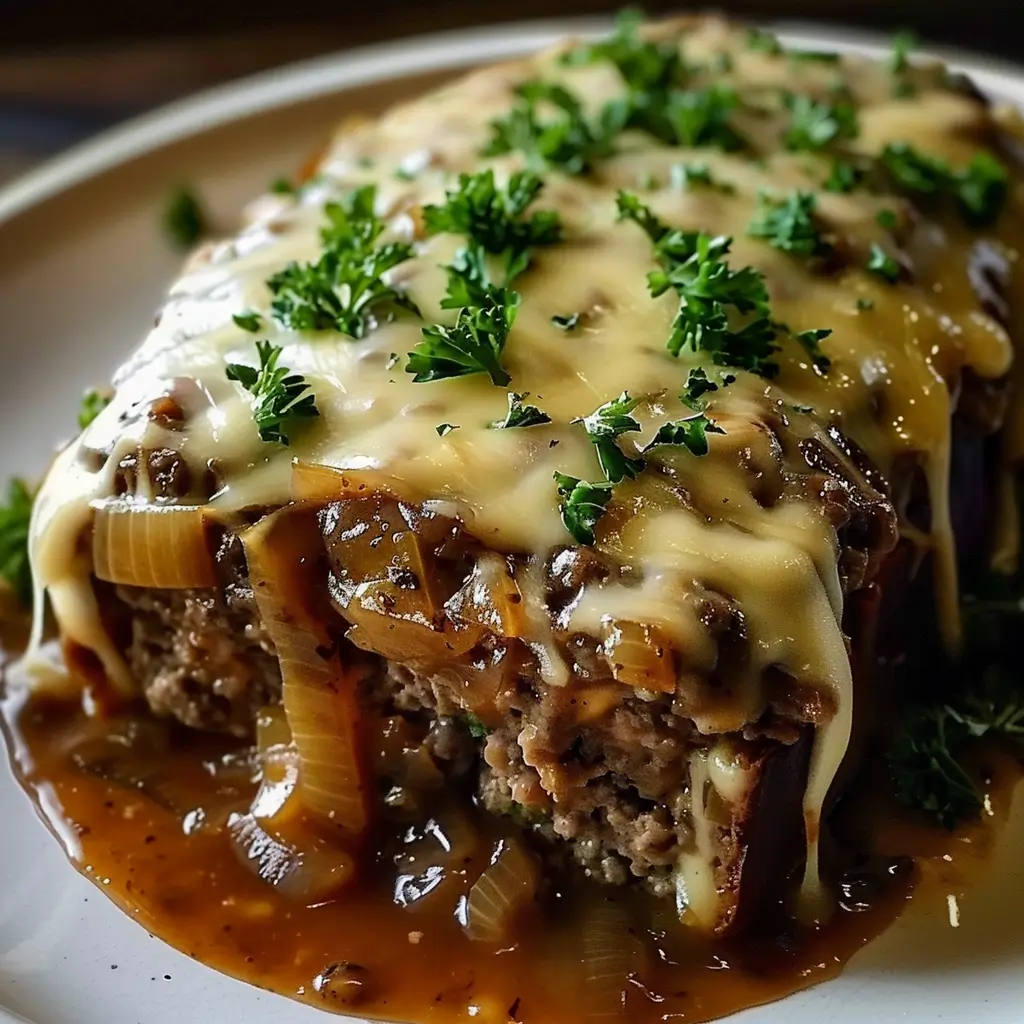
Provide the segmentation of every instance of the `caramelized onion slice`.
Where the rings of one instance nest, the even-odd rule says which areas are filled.
[[[215,587],[218,581],[209,541],[209,525],[204,508],[199,506],[104,504],[96,509],[93,533],[93,559],[95,575],[100,579],[117,584],[160,589],[181,589]]]
[[[511,638],[524,636],[525,614],[522,595],[508,560],[495,552],[484,552],[478,559],[472,571],[461,588],[447,601],[445,607],[449,616],[456,621],[481,626],[498,635]]]
[[[308,829],[292,828],[287,838],[279,836],[266,828],[251,815],[235,815],[228,824],[233,850],[239,862],[260,879],[290,898],[306,904],[316,904],[331,898],[352,881],[355,874],[355,866],[351,856]]]
[[[297,502],[318,506],[343,499],[362,498],[378,493],[398,496],[398,486],[394,479],[376,470],[344,470],[333,467],[313,464],[296,460],[292,465],[291,487],[292,499]]]
[[[678,670],[674,647],[661,630],[654,626],[630,621],[610,620],[604,624],[603,650],[615,680],[629,686],[664,693],[674,693],[678,680]]]
[[[463,926],[468,936],[474,940],[498,943],[507,941],[517,920],[535,902],[539,883],[539,872],[536,862],[517,838],[511,837],[500,841],[490,864],[473,885],[466,900]]]
[[[316,607],[316,595],[323,590],[322,544],[312,516],[288,506],[267,517],[242,534],[251,581],[261,617],[275,645],[282,674],[282,700],[300,764],[300,791],[302,802],[315,816],[356,836],[364,834],[369,822],[369,775],[365,768],[361,739],[361,716],[357,692],[359,673],[351,666],[342,665],[335,639],[329,634],[323,619],[324,609]]]
[[[613,903],[603,903],[589,911],[585,920],[582,941],[582,959],[585,984],[584,989],[586,1001],[585,1020],[627,1021],[626,1001],[630,979],[642,976],[647,966],[646,949],[631,927],[630,917],[623,908]]]

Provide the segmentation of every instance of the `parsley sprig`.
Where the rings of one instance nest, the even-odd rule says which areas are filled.
[[[750,236],[764,239],[775,248],[796,256],[809,257],[823,256],[832,251],[832,247],[825,239],[815,218],[816,198],[813,193],[794,191],[786,198],[779,201],[764,193],[760,196],[759,209],[747,229]]]
[[[665,347],[675,356],[685,349],[707,352],[716,365],[741,368],[772,378],[779,369],[772,357],[780,349],[775,340],[777,331],[769,316],[768,295],[761,274],[751,266],[734,271],[724,260],[730,248],[731,238],[723,236],[714,237],[702,232],[671,228],[664,224],[633,194],[621,191],[618,196],[619,217],[636,222],[650,237],[659,268],[648,273],[648,283],[652,296],[657,297],[672,289],[678,294],[680,305]],[[729,312],[752,317],[737,329],[730,324]]]
[[[497,156],[519,151],[524,154],[529,165],[533,170],[554,169],[570,175],[586,174],[598,159],[611,155],[614,150],[614,139],[624,125],[628,110],[619,104],[607,104],[596,118],[587,116],[579,99],[563,86],[538,80],[521,84],[516,90],[517,99],[509,114],[491,122],[492,137],[482,151],[483,156]],[[552,108],[552,114],[541,113],[544,107]]]
[[[409,355],[406,371],[413,374],[413,382],[426,382],[479,373],[487,373],[494,385],[505,386],[512,380],[501,364],[501,356],[516,316],[517,306],[513,304],[483,308],[460,308],[454,326],[436,324],[422,328],[422,339]]]
[[[563,524],[577,542],[584,545],[593,545],[595,541],[594,527],[606,512],[606,507],[612,497],[612,484],[606,481],[590,482],[555,471],[554,478],[560,500],[560,513]]]
[[[963,216],[972,224],[983,225],[991,223],[998,217],[1007,196],[1008,180],[1008,169],[989,153],[978,152],[967,167],[954,169],[944,159],[922,152],[904,141],[886,145],[881,155],[881,163],[898,187],[908,192],[935,197],[950,196],[955,200]]]
[[[561,239],[561,223],[557,212],[548,210],[535,211],[529,218],[524,213],[543,188],[543,183],[535,171],[514,172],[504,190],[496,185],[493,169],[473,174],[460,174],[457,187],[447,192],[445,204],[424,206],[424,220],[428,234],[451,233],[464,235],[487,253],[503,257],[507,269],[506,283],[523,270],[530,247],[556,243]]]
[[[267,341],[256,341],[256,347],[259,359],[259,367],[255,368],[246,364],[228,363],[225,374],[229,380],[236,381],[253,396],[252,411],[261,439],[266,442],[277,442],[283,445],[289,445],[288,433],[290,421],[319,416],[315,398],[304,376],[292,373],[288,368],[277,365],[282,348]]]
[[[821,150],[837,139],[854,138],[860,133],[855,107],[845,100],[834,103],[819,101],[806,94],[785,93],[782,100],[791,117],[783,137],[785,148],[796,151]]]
[[[96,389],[90,389],[83,394],[78,415],[78,425],[83,430],[90,425],[110,402],[112,396]]]
[[[574,419],[570,422],[582,424],[595,449],[601,469],[610,484],[618,483],[626,478],[635,479],[645,466],[643,460],[627,456],[615,440],[624,433],[640,431],[640,424],[631,414],[644,399],[632,398],[625,390],[618,398],[600,405],[592,414]]]
[[[508,392],[508,411],[503,420],[492,422],[491,427],[495,429],[502,429],[523,428],[551,423],[551,417],[534,405],[525,404],[526,394],[521,394],[514,392]]]
[[[14,478],[9,481],[6,504],[0,504],[0,575],[11,587],[21,603],[25,606],[30,605],[32,598],[32,579],[29,555],[29,530],[34,495],[23,479]]]
[[[927,680],[927,689],[905,710],[902,723],[888,752],[888,763],[898,797],[907,804],[923,811],[947,828],[980,813],[983,804],[974,782],[958,761],[972,743],[983,737],[999,736],[1018,744],[1024,744],[1024,689],[1020,683],[1018,638],[1024,623],[1024,576],[985,572],[966,582],[962,606],[965,640],[962,656],[914,666],[913,678]],[[925,647],[925,658],[934,647]]]
[[[413,255],[412,247],[404,243],[376,244],[386,225],[374,215],[376,187],[369,185],[355,190],[340,203],[329,203],[324,209],[329,222],[320,235],[325,249],[319,259],[311,263],[292,262],[266,282],[272,294],[271,311],[274,318],[288,328],[300,331],[336,330],[357,340],[365,336],[378,309],[383,306],[399,307],[418,312],[407,296],[383,280],[384,274]]]

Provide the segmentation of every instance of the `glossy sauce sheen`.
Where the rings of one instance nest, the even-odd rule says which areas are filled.
[[[458,902],[502,835],[501,820],[442,802],[419,819],[394,825],[379,836],[371,878],[336,901],[307,908],[256,879],[234,856],[222,826],[231,811],[246,811],[253,789],[245,748],[127,716],[99,724],[65,705],[7,698],[3,711],[17,769],[78,868],[142,925],[194,958],[255,984],[333,1011],[412,1021],[484,1020],[490,1024],[565,1024],[570,1021],[706,1021],[825,980],[902,911],[916,875],[891,867],[899,861],[881,861],[847,874],[843,908],[822,932],[800,932],[790,925],[748,941],[707,941],[678,928],[670,904],[553,875],[549,880],[550,903],[542,916],[525,919],[505,948],[468,940],[456,918]],[[867,816],[859,812],[848,829],[864,847],[915,853],[948,884],[965,860],[983,867],[992,826],[976,826],[953,835],[913,824],[904,810],[891,813],[882,791],[874,790]],[[620,964],[587,969],[582,963],[588,914],[619,914],[632,932],[623,943],[629,978]],[[1002,785],[989,800],[997,819],[1002,818],[1016,767],[1003,757]],[[417,876],[433,876],[440,867],[444,879],[421,900],[412,901]],[[134,747],[116,739],[134,727],[139,733]]]

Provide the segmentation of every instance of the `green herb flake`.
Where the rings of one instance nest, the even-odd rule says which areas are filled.
[[[491,138],[482,151],[482,156],[498,156],[521,151],[532,170],[554,169],[571,175],[586,174],[598,159],[611,155],[614,150],[613,139],[624,125],[629,110],[622,104],[608,104],[597,118],[587,118],[579,100],[564,86],[537,80],[518,85],[516,102],[507,116],[491,121]],[[554,116],[542,118],[538,109],[543,105],[551,105],[555,110]]]
[[[752,266],[733,271],[723,259],[731,247],[731,239],[724,236],[712,237],[702,232],[668,228],[632,193],[620,192],[617,199],[619,218],[634,221],[651,239],[658,268],[648,274],[648,286],[654,298],[672,289],[679,296],[680,306],[665,347],[675,356],[685,349],[707,352],[716,365],[742,368],[766,377],[773,377],[779,369],[772,357],[780,348],[775,340],[777,331],[769,316],[768,296],[762,275]],[[754,316],[737,328],[729,320],[730,310],[738,316]]]
[[[529,247],[557,243],[561,237],[561,224],[558,214],[552,211],[538,211],[527,218],[524,212],[541,191],[543,184],[538,175],[532,171],[514,172],[504,190],[496,185],[493,169],[471,175],[461,174],[456,189],[447,192],[445,205],[427,205],[423,211],[427,234],[451,233],[464,235],[492,255],[504,255],[509,265]]]
[[[612,484],[605,481],[594,483],[585,481],[556,471],[554,477],[560,502],[560,513],[563,524],[567,530],[579,544],[590,546],[595,543],[594,527],[606,512],[606,507],[612,497]]]
[[[881,155],[881,162],[897,186],[905,191],[926,196],[950,195],[954,198],[963,216],[972,224],[987,225],[997,218],[1006,200],[1009,174],[1006,167],[990,154],[978,152],[966,168],[954,169],[943,159],[924,153],[904,141],[886,145]]]
[[[551,417],[536,406],[523,403],[528,395],[508,392],[508,411],[503,420],[496,421],[491,424],[491,429],[503,429],[524,428],[551,423]]]
[[[748,28],[746,40],[747,47],[750,51],[762,53],[773,56],[779,56],[785,52],[783,47],[777,36],[765,30],[755,27]]]
[[[86,429],[110,403],[112,396],[95,389],[90,389],[84,393],[77,418],[80,429]]]
[[[490,734],[491,730],[475,715],[469,712],[463,712],[459,716],[469,732],[472,738],[480,740],[484,739]]]
[[[310,386],[302,375],[292,373],[287,367],[277,366],[282,348],[267,341],[256,341],[256,347],[260,364],[258,368],[243,364],[230,363],[226,368],[227,379],[240,383],[253,397],[253,414],[261,439],[266,442],[276,442],[287,446],[289,424],[296,420],[320,416]]]
[[[831,361],[821,350],[820,343],[834,332],[830,329],[812,329],[794,333],[793,337],[804,349],[811,359],[815,369],[822,373],[827,373],[831,366]]]
[[[629,8],[618,15],[614,32],[606,39],[570,50],[561,59],[562,63],[571,66],[582,66],[604,61],[614,64],[628,89],[638,92],[663,91],[685,80],[687,71],[678,45],[671,41],[654,42],[642,39],[639,31],[643,21],[643,13]]]
[[[641,402],[643,398],[631,398],[625,390],[617,399],[604,403],[588,416],[572,419],[573,424],[582,424],[595,449],[601,469],[609,483],[617,483],[626,478],[634,479],[644,467],[644,460],[628,457],[615,440],[624,433],[640,431],[640,425],[630,414]]]
[[[261,330],[262,318],[257,312],[251,310],[247,310],[240,314],[233,314],[232,319],[236,326],[250,333],[256,333]]]
[[[897,283],[901,275],[901,265],[895,258],[885,252],[883,248],[874,242],[871,246],[870,256],[867,265],[867,269],[876,274],[891,284]]]
[[[703,412],[708,403],[704,396],[719,390],[721,386],[709,378],[705,369],[701,367],[691,368],[688,374],[687,380],[680,395],[680,400],[691,409],[698,412]],[[735,378],[727,374],[723,379],[722,386],[733,382]]]
[[[654,448],[661,446],[672,446],[683,447],[693,455],[698,457],[706,455],[709,450],[708,434],[725,433],[705,413],[699,413],[683,419],[662,424],[653,439],[643,450],[645,454]]]
[[[833,165],[829,176],[823,184],[823,188],[827,191],[837,193],[848,193],[854,190],[860,183],[864,176],[863,171],[855,165],[847,161],[841,160],[836,160]]]
[[[313,263],[291,263],[266,281],[272,294],[271,311],[275,320],[295,331],[315,331],[334,330],[357,340],[365,336],[381,307],[400,308],[419,313],[413,303],[401,292],[383,281],[383,274],[413,256],[412,246],[404,243],[376,244],[385,226],[374,214],[375,188],[370,184],[355,190],[340,203],[328,203],[324,209],[329,223],[320,233],[325,252]]]
[[[206,233],[206,218],[200,203],[194,191],[185,186],[178,186],[172,193],[168,200],[163,213],[163,225],[166,234],[173,244],[182,249],[191,249]]]
[[[761,194],[758,212],[748,226],[747,233],[752,237],[765,239],[775,248],[796,256],[809,257],[827,255],[833,248],[824,238],[815,220],[816,198],[812,193],[794,191],[785,200],[776,200],[765,194]]]
[[[285,195],[297,195],[299,191],[298,187],[288,179],[282,176],[275,179],[270,183],[269,190],[272,194]]]
[[[735,194],[736,190],[734,185],[719,180],[715,178],[706,162],[696,162],[684,163],[680,162],[672,165],[670,169],[670,187],[686,191],[699,187],[714,189],[725,194]]]
[[[898,218],[896,212],[890,209],[882,209],[877,212],[875,217],[877,224],[887,230],[892,231],[896,229],[898,225]]]
[[[422,329],[423,339],[409,355],[406,372],[414,374],[414,382],[426,382],[479,373],[487,373],[496,386],[505,386],[512,380],[500,363],[501,355],[514,322],[516,306],[494,306],[482,309],[460,308],[454,326],[430,325]]]
[[[841,58],[839,53],[832,51],[827,51],[796,49],[792,49],[785,51],[789,60],[795,63],[802,63],[835,64],[840,62]]]
[[[789,124],[783,136],[783,142],[787,149],[794,151],[808,151],[821,150],[837,139],[854,138],[860,133],[855,106],[845,101],[834,103],[820,102],[807,95],[787,93],[784,97],[784,104],[790,115]]]
[[[32,578],[29,554],[29,540],[30,524],[34,495],[23,479],[14,478],[8,482],[7,504],[0,504],[0,577],[8,583],[23,606],[30,607],[32,600]]]
[[[904,74],[911,66],[909,59],[910,54],[920,43],[915,33],[908,31],[902,31],[895,34],[892,40],[891,49],[888,64],[890,70],[895,74]]]
[[[869,298],[859,297],[855,303],[856,310],[860,312],[873,310],[875,306],[874,300]]]
[[[434,428],[439,437],[443,437],[455,430],[459,429],[459,425],[455,425],[450,423],[441,423]]]

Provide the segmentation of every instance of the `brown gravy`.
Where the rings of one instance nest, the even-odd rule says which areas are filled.
[[[751,939],[711,942],[689,935],[675,922],[672,904],[582,881],[571,872],[549,877],[545,900],[505,949],[468,939],[456,918],[457,907],[509,825],[448,798],[381,831],[364,882],[336,900],[307,907],[255,877],[234,855],[226,824],[232,812],[245,812],[255,789],[253,758],[245,745],[186,732],[143,715],[92,719],[76,706],[6,695],[3,716],[16,772],[75,865],[141,925],[195,959],[251,983],[329,1010],[407,1021],[563,1024],[568,1021],[705,1021],[772,1000],[835,976],[851,956],[899,915],[921,874],[944,882],[983,860],[992,840],[991,823],[1006,816],[1017,761],[997,751],[976,766],[991,780],[989,819],[951,835],[913,822],[907,811],[896,811],[877,787],[850,802],[840,826],[857,847],[917,857],[914,870],[899,870],[899,861],[874,858],[843,876],[841,908],[824,930],[802,934],[789,925]],[[622,931],[622,952],[588,963],[583,944],[591,922],[610,908]]]

